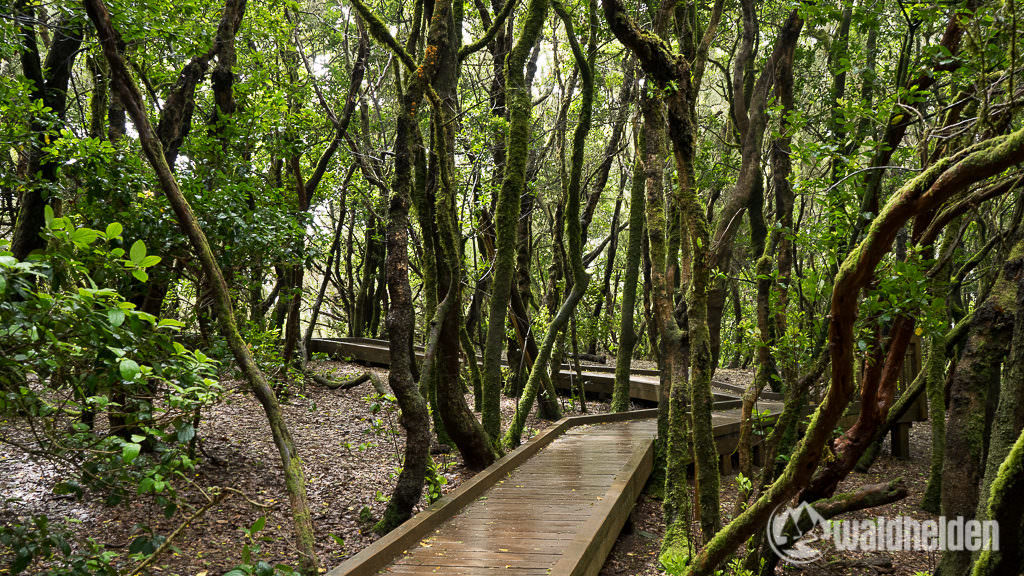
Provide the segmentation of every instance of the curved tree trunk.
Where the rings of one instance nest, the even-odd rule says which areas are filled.
[[[62,17],[54,28],[54,36],[45,60],[41,62],[36,40],[35,11],[30,1],[18,0],[13,7],[19,24],[18,30],[21,42],[19,48],[22,73],[33,85],[31,99],[42,102],[59,120],[63,120],[66,114],[67,92],[73,66],[83,39],[82,25],[67,17]],[[29,150],[26,173],[32,181],[21,194],[20,205],[11,243],[11,251],[15,259],[25,260],[33,250],[43,248],[45,244],[41,233],[45,226],[45,207],[59,201],[53,189],[46,188],[56,180],[58,166],[54,163],[46,161],[43,148],[48,145],[51,131],[42,118],[31,118],[31,129],[36,139]]]
[[[1006,263],[990,295],[974,313],[962,353],[950,378],[945,427],[945,450],[943,462],[941,494],[941,513],[948,518],[961,516],[967,519],[973,518],[982,501],[979,496],[986,463],[985,458],[990,430],[990,403],[994,404],[999,392],[1001,366],[1009,350],[1014,328],[1013,324],[1016,305],[1016,283],[1012,280],[1021,264]],[[970,570],[972,552],[965,550],[945,550],[937,571],[944,576],[962,576]]]
[[[503,440],[505,447],[514,447],[519,444],[527,415],[530,411],[535,400],[557,336],[569,321],[589,282],[589,278],[584,269],[582,261],[582,236],[580,218],[583,157],[585,142],[590,129],[594,87],[592,67],[594,55],[592,34],[590,44],[591,54],[585,54],[576,39],[570,15],[558,1],[554,0],[551,4],[564,22],[577,66],[583,81],[579,117],[574,133],[570,176],[567,193],[565,221],[569,246],[568,261],[573,281],[570,291],[549,324],[523,392],[520,398],[511,424]],[[593,31],[596,15],[596,7],[591,3],[588,10]]]
[[[282,462],[287,490],[292,510],[299,551],[302,556],[301,569],[305,574],[317,574],[318,562],[314,547],[315,541],[310,511],[306,494],[302,461],[299,457],[276,397],[265,376],[255,363],[251,352],[238,331],[229,289],[205,236],[166,162],[163,150],[145,111],[142,98],[118,50],[118,36],[111,23],[109,12],[100,0],[86,0],[86,7],[90,18],[96,26],[103,51],[110,65],[113,84],[117,89],[137,129],[146,156],[153,168],[177,218],[179,225],[188,238],[200,261],[205,273],[210,280],[221,331],[233,353],[240,369],[251,389],[263,408]]]
[[[548,10],[549,0],[530,0],[523,18],[523,28],[519,38],[508,56],[505,69],[506,93],[508,101],[509,121],[505,151],[505,170],[498,196],[494,217],[496,233],[495,259],[492,271],[491,296],[488,311],[488,326],[484,352],[482,381],[483,403],[482,419],[484,430],[494,442],[500,437],[501,358],[506,312],[513,283],[516,251],[516,222],[520,209],[520,195],[525,186],[525,171],[529,152],[530,120],[532,113],[531,95],[524,74],[524,66],[532,48],[541,34]]]

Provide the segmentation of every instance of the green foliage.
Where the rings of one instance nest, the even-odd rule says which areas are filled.
[[[258,534],[264,529],[266,522],[266,516],[259,516],[250,527],[243,529],[245,542],[241,550],[242,562],[226,573],[224,576],[293,576],[300,573],[292,567],[285,564],[279,564],[273,565],[266,561],[257,559],[261,551],[261,542],[271,540]]]
[[[392,455],[396,463],[401,464],[403,455],[398,436],[398,415],[399,411],[395,397],[391,394],[374,394],[363,397],[363,401],[368,403],[371,416],[365,419],[369,425],[368,431],[387,440],[392,451]]]
[[[67,527],[55,525],[45,516],[38,515],[25,522],[0,525],[0,546],[12,552],[7,570],[10,575],[29,573],[39,576],[117,576],[119,572],[113,562],[119,555],[115,552],[106,550],[103,545],[91,539],[78,541]]]
[[[448,481],[443,472],[443,466],[439,466],[434,459],[429,459],[427,472],[425,478],[426,482],[425,486],[426,490],[426,495],[428,503],[432,503],[438,499],[443,495],[443,487],[447,485]]]
[[[372,510],[369,506],[364,506],[360,509],[359,516],[359,521],[363,523],[369,523],[375,520]]]
[[[189,350],[176,340],[182,323],[140,312],[115,290],[98,283],[99,277],[116,283],[127,275],[138,275],[158,262],[159,257],[147,254],[144,243],[136,241],[128,254],[120,247],[122,226],[114,222],[101,231],[77,226],[68,218],[57,218],[47,209],[48,252],[21,263],[6,253],[0,253],[0,392],[0,413],[32,425],[42,456],[73,465],[77,475],[57,485],[56,492],[82,497],[84,488],[100,491],[111,506],[138,496],[153,500],[169,516],[177,510],[176,485],[195,465],[192,449],[202,409],[220,400],[222,390],[214,379],[216,366],[203,352]],[[34,528],[22,532],[22,537],[50,538],[45,522],[37,520]],[[100,415],[106,414],[108,426],[98,426]]]

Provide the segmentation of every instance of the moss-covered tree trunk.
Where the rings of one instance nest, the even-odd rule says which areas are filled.
[[[942,329],[930,336],[928,356],[924,369],[927,380],[925,384],[932,440],[929,476],[921,506],[925,510],[934,514],[941,513],[941,499],[942,471],[945,448],[946,395],[945,391],[947,358],[946,353],[946,332],[949,322],[946,308],[940,301],[942,318],[938,320]],[[950,278],[950,267],[947,263],[936,274],[936,289],[944,292],[942,296],[936,294],[935,298],[944,301],[946,286]],[[946,252],[955,248],[958,234],[953,231],[960,226],[953,226],[945,235],[938,255],[940,259]]]
[[[688,485],[685,466],[690,459],[688,420],[692,420],[694,431],[693,446],[699,519],[704,536],[709,539],[719,527],[719,514],[717,452],[712,434],[710,380],[713,372],[710,335],[708,331],[708,284],[713,263],[705,210],[696,197],[693,169],[694,151],[694,91],[700,84],[707,48],[714,34],[722,4],[716,3],[708,28],[698,46],[690,17],[682,18],[685,56],[673,53],[659,36],[641,32],[619,0],[604,0],[605,17],[616,37],[637,56],[647,76],[649,90],[656,86],[665,92],[668,116],[663,116],[660,102],[648,97],[643,106],[646,124],[667,125],[673,147],[678,183],[670,206],[665,205],[662,190],[653,190],[649,178],[647,200],[647,219],[650,250],[653,316],[662,342],[660,361],[663,387],[669,382],[665,507],[668,530],[662,545],[662,563],[674,570],[687,564],[693,551],[689,531],[688,502]],[[688,237],[683,252],[689,254],[691,264],[687,308],[688,343],[684,343],[672,293],[679,277],[675,251],[674,226],[676,219],[685,226]],[[666,31],[670,6],[665,5],[655,18],[655,31]],[[645,161],[660,167],[660,158],[651,156],[651,141]],[[659,140],[659,134],[646,128],[645,139]],[[687,402],[693,415],[687,414]],[[687,387],[687,367],[690,373]]]
[[[1000,467],[1007,457],[1024,426],[1024,235],[1022,235],[1011,251],[1007,260],[1003,265],[1002,276],[1010,282],[1004,289],[1012,293],[1015,289],[1015,314],[1010,352],[1004,363],[997,399],[998,403],[993,417],[988,442],[985,471],[979,491],[979,502],[978,519],[986,519],[990,487],[1000,473]]]
[[[979,506],[979,491],[985,468],[985,455],[989,431],[988,404],[999,391],[1001,365],[1008,352],[1013,330],[1013,314],[1016,304],[1016,285],[1001,276],[990,297],[975,311],[963,351],[950,378],[945,427],[945,439],[941,494],[941,513],[947,517],[973,518]],[[967,550],[945,550],[939,565],[939,573],[948,576],[960,576],[968,572],[971,562],[971,552]]]
[[[482,385],[483,398],[482,419],[484,430],[494,442],[501,434],[500,410],[502,349],[505,333],[505,319],[514,277],[516,250],[516,223],[520,208],[520,196],[526,184],[525,179],[526,163],[528,158],[531,127],[532,106],[531,97],[524,73],[524,66],[532,48],[541,34],[548,10],[549,0],[530,0],[523,18],[523,30],[508,56],[504,70],[509,121],[505,151],[504,174],[498,196],[494,217],[496,236],[494,262],[491,275],[491,297],[488,309],[488,325],[483,358]]]
[[[583,156],[587,136],[590,131],[594,89],[592,66],[594,54],[584,54],[575,35],[571,17],[558,0],[553,0],[552,5],[566,25],[566,30],[583,83],[578,121],[574,132],[570,175],[566,199],[565,223],[568,242],[568,261],[573,281],[572,287],[548,326],[520,398],[511,424],[503,439],[503,444],[510,448],[519,444],[526,419],[536,398],[558,334],[567,325],[589,282],[582,260],[582,237],[580,220]],[[591,30],[596,16],[596,6],[590,1],[588,12],[591,17]]]
[[[401,423],[406,432],[404,463],[382,519],[375,525],[375,531],[385,533],[395,528],[411,516],[413,508],[420,500],[427,466],[431,438],[428,407],[413,376],[413,339],[415,317],[408,275],[408,243],[409,211],[411,202],[412,154],[410,144],[416,120],[412,110],[417,100],[416,96],[407,92],[403,97],[402,113],[398,117],[396,136],[395,174],[392,180],[393,192],[389,201],[388,222],[386,233],[387,256],[385,266],[389,299],[387,322],[391,362],[388,377],[388,385],[394,393],[401,412]]]
[[[641,254],[645,231],[645,208],[644,167],[641,148],[636,147],[630,194],[629,223],[629,236],[625,261],[625,268],[619,336],[619,346],[616,358],[615,378],[611,408],[614,413],[629,410],[630,406],[630,384],[632,356],[638,337],[634,327],[634,314],[638,284]]]
[[[256,364],[251,352],[239,333],[229,289],[207,239],[168,166],[160,141],[148,119],[141,94],[132,78],[118,49],[119,37],[112,25],[109,12],[100,0],[86,0],[85,5],[90,18],[96,27],[103,51],[110,65],[112,84],[118,91],[129,115],[138,130],[144,153],[154,170],[181,228],[189,240],[210,282],[221,333],[226,340],[247,383],[264,410],[281,460],[297,538],[296,544],[301,555],[301,570],[307,574],[317,574],[318,568],[312,520],[306,494],[302,461],[297,452],[276,397],[265,376]]]
[[[65,119],[67,104],[67,91],[76,57],[83,40],[82,24],[72,16],[62,16],[53,28],[53,36],[45,59],[40,58],[35,23],[39,21],[33,1],[17,0],[12,6],[20,42],[18,47],[22,74],[32,85],[30,96],[33,101],[41,102],[61,122]],[[25,172],[32,181],[26,186],[21,194],[19,209],[11,241],[11,251],[15,259],[25,260],[32,251],[43,247],[45,243],[41,234],[45,224],[45,206],[55,205],[59,214],[59,198],[55,186],[58,164],[47,160],[47,153],[43,150],[49,144],[52,131],[44,117],[29,118],[34,140],[28,152]]]
[[[1024,499],[1020,496],[1024,488],[1024,432],[1021,432],[997,471],[992,481],[986,508],[986,517],[997,522],[999,527],[1000,550],[983,550],[972,566],[971,576],[997,576],[1019,574],[1024,558]]]
[[[1024,160],[1024,129],[1007,135],[991,138],[938,161],[899,189],[872,223],[864,239],[847,258],[839,269],[832,295],[829,331],[832,379],[824,399],[813,416],[802,441],[775,483],[743,512],[721,530],[694,558],[686,574],[693,576],[710,574],[743,542],[763,526],[776,507],[794,495],[799,487],[807,483],[816,468],[824,445],[845,409],[854,390],[853,369],[854,324],[858,313],[857,298],[872,277],[876,266],[889,251],[898,232],[915,215],[935,208],[972,184],[990,177]]]
[[[453,120],[456,109],[458,70],[458,50],[462,35],[462,4],[443,0],[434,4],[427,58],[436,53],[438,61],[432,82],[441,101],[434,107],[432,118],[433,145],[427,186],[436,191],[433,213],[435,220],[437,237],[434,267],[439,300],[443,297],[443,305],[438,307],[440,333],[437,345],[437,375],[433,383],[436,387],[437,405],[447,433],[457,446],[468,468],[480,471],[496,460],[496,453],[485,431],[466,403],[463,387],[459,377],[463,263],[461,235],[457,221],[454,159],[455,143]]]

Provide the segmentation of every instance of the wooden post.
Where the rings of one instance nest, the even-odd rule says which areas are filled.
[[[891,453],[894,458],[909,459],[910,457],[909,437],[912,424],[909,422],[899,422],[892,427],[891,434]]]
[[[719,458],[720,462],[719,463],[720,475],[725,476],[733,475],[732,453],[722,453]]]

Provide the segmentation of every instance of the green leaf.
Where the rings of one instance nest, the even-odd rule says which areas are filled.
[[[117,222],[113,222],[107,226],[105,233],[107,239],[109,240],[120,237],[123,231],[123,226]]]
[[[133,380],[141,371],[139,365],[133,360],[124,357],[119,364],[119,370],[121,375],[124,380]]]
[[[149,278],[148,273],[141,269],[137,269],[132,272],[133,276],[141,282],[147,282]]]
[[[132,263],[138,266],[146,256],[147,253],[145,244],[142,240],[138,240],[133,243],[130,249],[129,257]]]
[[[77,244],[82,244],[87,245],[92,243],[98,238],[100,233],[95,230],[87,228],[80,228],[71,233],[71,241]]]
[[[144,257],[138,265],[144,268],[148,268],[154,266],[162,260],[159,256],[149,255]]]
[[[126,318],[126,315],[124,311],[120,309],[112,309],[107,312],[108,320],[112,326],[117,327],[121,326],[124,322]]]
[[[55,217],[53,209],[49,204],[44,207],[44,219],[47,227],[50,227]]]
[[[177,438],[178,442],[183,444],[188,442],[192,440],[195,436],[195,430],[192,424],[186,424],[180,428],[177,433]]]
[[[137,443],[124,443],[122,446],[122,458],[125,463],[130,463],[137,458],[141,451],[141,445]]]
[[[255,533],[260,531],[264,528],[266,521],[265,516],[260,516],[253,524],[250,530],[251,533]]]
[[[83,493],[81,485],[74,482],[60,482],[53,486],[53,493],[56,495],[74,495],[79,498]]]
[[[139,443],[143,442],[146,438],[146,436],[137,434],[132,434],[131,437],[131,441],[135,443]]]

